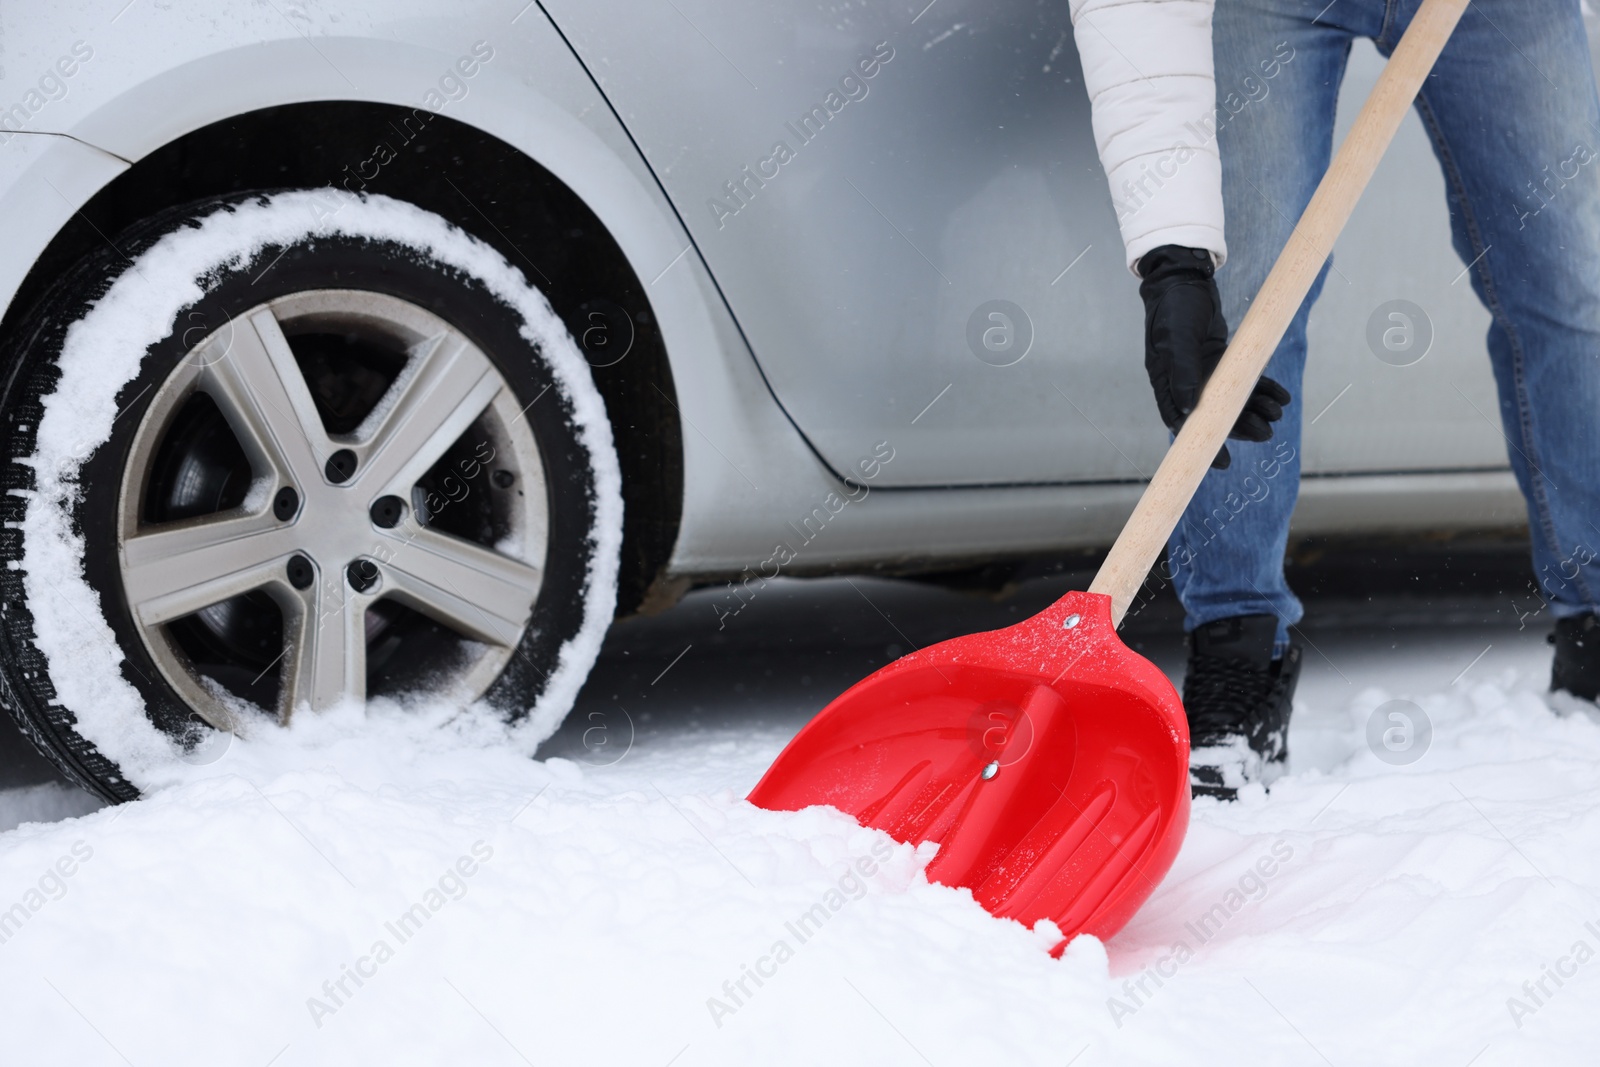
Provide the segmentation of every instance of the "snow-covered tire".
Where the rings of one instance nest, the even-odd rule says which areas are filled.
[[[128,800],[218,730],[250,731],[383,694],[403,704],[421,692],[498,712],[527,751],[557,727],[593,664],[614,607],[623,509],[611,427],[583,356],[543,296],[495,250],[430,213],[391,198],[294,190],[192,204],[150,220],[68,271],[3,343],[0,462],[7,478],[0,552],[0,697],[27,734],[72,778],[110,800]]]

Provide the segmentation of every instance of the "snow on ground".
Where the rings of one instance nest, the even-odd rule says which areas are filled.
[[[770,814],[740,800],[804,716],[754,707],[746,720],[646,718],[625,738],[584,704],[561,756],[531,762],[494,743],[494,733],[441,710],[427,722],[382,709],[369,721],[305,722],[288,738],[238,742],[139,802],[0,833],[0,988],[6,1064],[701,1064],[1469,1064],[1590,1063],[1600,982],[1600,729],[1587,713],[1544,695],[1548,650],[1533,631],[1461,627],[1402,642],[1314,631],[1292,742],[1294,774],[1231,805],[1200,801],[1178,863],[1134,922],[1105,946],[1085,937],[1054,961],[1048,934],[989,918],[965,893],[925,883],[918,854],[827,810]],[[49,803],[38,792],[6,794],[0,809],[38,817]]]

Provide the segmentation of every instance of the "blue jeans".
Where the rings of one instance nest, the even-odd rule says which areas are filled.
[[[1578,0],[1473,0],[1415,104],[1446,176],[1454,249],[1470,269],[1471,285],[1492,315],[1488,343],[1511,468],[1527,501],[1535,579],[1556,618],[1600,608],[1600,107]],[[1214,48],[1229,260],[1217,276],[1228,323],[1237,326],[1317,185],[1331,157],[1336,99],[1353,38],[1370,37],[1387,57],[1421,0],[1216,0]],[[1231,442],[1232,468],[1209,472],[1168,546],[1173,581],[1186,612],[1186,630],[1237,614],[1276,614],[1280,650],[1303,611],[1282,573],[1290,518],[1298,489],[1307,316],[1328,271],[1325,266],[1266,369],[1294,395],[1270,442]],[[1268,97],[1240,107],[1240,88],[1276,58]]]

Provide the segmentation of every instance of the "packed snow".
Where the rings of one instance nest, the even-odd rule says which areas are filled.
[[[1200,800],[1177,864],[1135,920],[1105,945],[1084,936],[1052,960],[1052,932],[992,919],[963,892],[927,883],[920,871],[930,857],[826,810],[766,813],[740,799],[805,717],[779,699],[752,697],[742,718],[697,711],[605,722],[601,692],[556,740],[565,756],[521,757],[490,722],[449,708],[301,718],[291,730],[201,751],[140,802],[0,833],[0,983],[7,1064],[826,1064],[1574,1064],[1591,1062],[1600,976],[1600,730],[1589,707],[1545,694],[1548,650],[1536,631],[1463,627],[1407,640],[1314,633],[1291,740],[1291,774],[1230,804]],[[780,686],[813,664],[774,652]]]

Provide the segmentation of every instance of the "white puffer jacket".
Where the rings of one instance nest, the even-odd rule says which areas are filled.
[[[1167,244],[1209,249],[1219,264],[1225,259],[1220,161],[1215,140],[1215,95],[1211,39],[1213,0],[1070,0],[1071,19],[1092,108],[1092,122],[1101,162],[1107,174],[1130,269],[1149,250]]]

